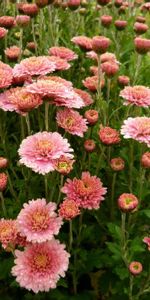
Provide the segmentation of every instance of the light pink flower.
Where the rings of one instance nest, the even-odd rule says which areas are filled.
[[[84,106],[87,106],[92,104],[93,102],[93,100],[90,94],[87,92],[80,89],[74,88],[75,93],[77,93],[82,99],[84,103]]]
[[[127,139],[131,138],[141,143],[146,143],[149,148],[150,146],[150,118],[148,117],[146,117],[142,117],[131,118],[130,116],[127,120],[124,120],[124,123],[121,128],[121,134],[125,137],[123,138]]]
[[[60,158],[61,155],[63,155],[70,158],[73,158],[73,155],[69,152],[73,152],[73,149],[71,149],[67,139],[64,139],[59,133],[55,132],[48,132],[44,131],[46,132],[39,132],[33,135],[29,136],[25,139],[22,142],[18,151],[19,154],[21,158],[20,159],[20,163],[21,163],[30,168],[35,172],[42,174],[46,174],[52,171],[54,171],[55,167],[54,167],[56,159]]]
[[[12,244],[12,247],[15,243],[15,242],[17,235],[18,230],[17,229],[16,225],[16,221],[11,219],[8,220],[2,219],[0,221],[0,241],[2,244],[2,246],[4,249],[11,246]]]
[[[52,56],[48,57],[49,62],[51,62],[55,64],[55,71],[59,70],[57,71],[63,70],[61,71],[66,70],[67,70],[72,66],[67,62],[68,61],[64,59],[57,56]]]
[[[49,50],[49,55],[57,56],[68,61],[71,61],[78,58],[78,56],[75,52],[68,48],[64,47],[60,47],[54,46],[56,47],[51,47]]]
[[[71,40],[74,44],[78,45],[82,50],[87,51],[92,50],[92,39],[88,37],[84,36],[75,36],[77,37],[73,37]]]
[[[59,76],[53,76],[49,75],[51,76],[40,76],[39,78],[40,80],[44,80],[55,81],[53,82],[57,84],[58,83],[59,83],[64,85],[68,87],[68,88],[72,88],[73,85],[72,82],[65,79]]]
[[[51,102],[58,106],[66,106],[70,108],[80,108],[84,106],[84,103],[82,99],[78,94],[74,92],[73,87],[72,87],[67,84],[63,83],[58,80],[54,81],[56,80],[51,79],[47,80],[43,79],[39,79],[38,81],[32,84],[31,84],[26,87],[27,91],[31,92],[32,93],[38,93],[44,97],[45,95],[48,101],[53,101]]]
[[[10,86],[12,82],[13,76],[12,68],[10,66],[6,64],[1,61],[0,62],[0,89],[9,87]]]
[[[27,203],[26,203],[22,206],[24,207],[20,212],[17,218],[17,225],[20,232],[22,236],[25,236],[27,241],[40,243],[50,240],[54,237],[53,236],[58,234],[61,226],[62,224],[62,218],[58,217],[55,211],[56,209],[56,204],[51,202],[47,204],[45,199],[41,198],[43,199],[32,200]]]
[[[39,56],[37,57],[33,56],[22,60],[19,64],[16,64],[13,70],[13,75],[16,77],[18,77],[26,75],[36,76],[40,75],[44,75],[51,72],[55,71],[56,67],[56,66],[55,62],[49,60],[49,57],[45,56]]]
[[[127,87],[126,87],[120,92],[120,96],[125,99],[124,104],[125,105],[131,104],[135,104],[137,106],[146,107],[150,106],[150,89],[148,87],[142,86],[132,86],[134,87],[129,86]]]
[[[58,126],[59,126],[65,129],[65,131],[70,133],[71,134],[76,135],[82,137],[83,137],[83,135],[87,130],[88,128],[86,124],[87,124],[86,118],[85,120],[78,112],[71,109],[67,109],[66,107],[66,109],[58,111],[57,114],[56,118]]]
[[[51,241],[39,244],[34,244],[30,245],[23,251],[16,250],[15,253],[16,258],[15,261],[15,265],[12,269],[12,275],[16,277],[16,281],[20,284],[20,286],[32,291],[35,293],[46,291],[46,292],[53,288],[56,288],[56,284],[60,277],[64,277],[66,272],[68,268],[69,260],[69,255],[64,248],[66,247],[58,241],[53,239]]]
[[[61,191],[67,195],[67,198],[74,200],[79,207],[87,209],[98,209],[100,206],[102,200],[104,200],[104,195],[106,194],[107,190],[108,189],[104,188],[100,178],[99,178],[95,176],[91,176],[89,172],[83,172],[82,175],[81,179],[74,178],[73,180],[69,179],[67,179],[67,180]]]
[[[92,50],[90,52],[89,50],[86,54],[86,57],[92,59],[92,60],[96,60],[97,61],[98,60],[98,56],[96,52]]]
[[[17,88],[12,88],[8,90],[1,94],[0,95],[0,108],[4,110],[5,111],[15,111],[20,114],[25,115],[26,115],[26,113],[32,109],[36,108],[43,103],[42,99],[41,99],[40,95],[27,92],[25,88],[23,87],[15,87]]]

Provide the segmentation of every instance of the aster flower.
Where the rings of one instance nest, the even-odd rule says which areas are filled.
[[[80,208],[91,209],[98,209],[100,206],[102,200],[104,200],[104,196],[106,193],[107,189],[103,187],[103,185],[100,179],[95,176],[91,176],[89,172],[83,172],[82,175],[81,179],[74,178],[73,180],[69,179],[68,178],[65,184],[62,188],[61,191],[67,195],[67,198],[74,200],[76,203]]]
[[[120,96],[125,99],[124,104],[125,105],[131,104],[135,104],[137,106],[146,107],[150,106],[150,89],[148,87],[142,86],[132,86],[134,87],[129,86],[127,87],[126,87],[120,92]]]
[[[49,50],[49,55],[57,56],[68,61],[71,61],[78,58],[78,56],[75,52],[68,48],[64,47],[60,47],[54,46],[56,47],[51,47]]]
[[[73,37],[71,40],[74,44],[78,45],[82,50],[87,51],[92,50],[92,39],[88,37],[84,36],[75,36],[77,37]]]
[[[27,91],[31,92],[32,93],[38,93],[44,97],[45,96],[47,100],[52,101],[52,103],[53,103],[58,106],[66,106],[70,108],[80,108],[84,106],[84,103],[80,96],[76,93],[74,92],[73,87],[72,87],[67,84],[60,82],[60,80],[55,80],[51,79],[47,80],[43,79],[39,79],[38,81],[34,83],[29,85],[26,87]]]
[[[67,199],[64,200],[60,205],[59,212],[59,216],[60,216],[64,219],[66,220],[70,220],[76,217],[76,216],[80,214],[80,211],[78,206],[75,201],[67,198]]]
[[[48,58],[49,62],[51,62],[55,64],[55,71],[68,70],[71,66],[66,59],[61,58],[57,56],[51,56],[49,57]]]
[[[54,171],[55,167],[54,167],[56,159],[60,158],[62,154],[63,155],[70,158],[73,158],[73,155],[69,152],[73,152],[73,149],[70,148],[70,144],[68,143],[67,139],[64,139],[59,133],[55,132],[48,132],[44,131],[46,132],[40,132],[30,136],[23,140],[18,151],[18,152],[20,156],[20,163],[21,163],[30,168],[35,172],[39,173],[44,175],[45,174],[49,173],[50,171]]]
[[[1,94],[0,95],[0,108],[4,110],[5,111],[15,111],[20,114],[25,115],[26,115],[27,112],[34,108],[36,108],[43,103],[42,99],[41,99],[40,95],[27,92],[25,88],[23,87],[15,87],[17,88],[12,88],[8,90]]]
[[[82,81],[83,85],[87,88],[92,92],[96,92],[97,91],[98,81],[98,76],[93,76],[89,77],[85,78],[86,79]],[[104,79],[102,79],[100,83],[102,89],[104,86]]]
[[[102,143],[107,144],[105,145],[109,145],[118,144],[120,142],[120,138],[119,133],[117,130],[107,126],[105,127],[101,127],[99,131],[99,137]]]
[[[66,247],[58,241],[53,239],[51,241],[39,244],[34,244],[30,245],[23,251],[15,250],[15,265],[12,269],[12,275],[16,277],[16,281],[20,284],[20,286],[32,291],[35,293],[46,291],[46,292],[53,288],[56,288],[56,284],[60,277],[64,277],[66,272],[68,268],[69,260],[69,255],[64,248]]]
[[[71,109],[66,108],[66,109],[58,111],[57,114],[56,118],[58,126],[59,126],[65,129],[65,131],[70,133],[71,134],[76,135],[82,137],[83,137],[83,135],[87,130],[88,128],[86,124],[87,124],[86,118],[85,120],[78,112]]]
[[[140,274],[142,272],[143,268],[142,264],[141,263],[137,261],[134,261],[130,263],[129,268],[130,273],[135,276],[136,275]]]
[[[145,168],[149,169],[150,167],[150,151],[149,153],[148,151],[144,153],[141,158],[141,165]]]
[[[150,250],[150,237],[144,237],[143,241],[146,245],[147,244],[149,252]]]
[[[36,200],[32,200],[27,203],[25,203],[17,218],[17,225],[21,235],[26,237],[26,240],[30,242],[34,242],[41,243],[52,239],[55,234],[56,236],[59,232],[60,228],[62,224],[62,220],[55,212],[56,208],[56,204],[51,202],[47,204],[45,199],[38,199]]]
[[[6,88],[10,86],[12,82],[13,76],[12,68],[8,65],[0,61],[0,89]]]
[[[73,168],[73,163],[76,161],[74,160],[64,156],[62,156],[58,159],[56,159],[55,164],[55,170],[64,175],[66,175],[70,173],[70,172]]]
[[[16,225],[16,221],[11,219],[7,220],[4,219],[0,219],[0,241],[2,244],[2,246],[5,250],[8,247],[15,245],[15,243],[17,236],[18,231]]]
[[[130,193],[123,193],[118,199],[118,205],[120,209],[124,212],[128,212],[132,211],[136,209],[138,205],[138,200],[136,196]]]
[[[121,128],[121,133],[125,139],[127,139],[131,138],[141,143],[143,143],[147,144],[148,147],[150,147],[150,118],[148,117],[144,117],[144,116],[142,117],[138,117],[132,118],[130,117],[126,120],[124,122]]]
[[[75,93],[76,93],[81,97],[83,101],[85,106],[91,105],[93,102],[93,100],[90,94],[87,92],[80,89],[74,88]]]
[[[9,47],[11,48],[6,48],[4,52],[5,52],[6,57],[11,61],[16,61],[19,57],[21,53],[21,51],[20,47],[14,46]]]
[[[16,64],[13,70],[13,75],[17,77],[27,75],[33,76],[44,75],[51,72],[55,71],[56,67],[56,64],[50,60],[49,61],[49,57],[45,56],[39,56],[37,57],[33,56],[22,60],[19,64]]]

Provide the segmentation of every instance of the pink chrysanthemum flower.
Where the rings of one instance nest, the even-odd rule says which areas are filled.
[[[74,218],[78,215],[80,214],[80,210],[78,206],[75,201],[67,198],[67,199],[64,200],[60,205],[59,212],[59,216],[60,216],[65,219],[68,220],[70,220]]]
[[[120,137],[119,132],[115,129],[107,126],[105,127],[101,127],[99,131],[99,137],[102,143],[107,144],[105,145],[109,145],[118,144],[120,141]]]
[[[20,286],[32,291],[35,293],[46,291],[46,292],[53,288],[56,288],[56,284],[60,277],[64,277],[69,265],[69,253],[65,250],[65,246],[58,241],[53,239],[51,241],[39,244],[34,244],[30,245],[23,251],[16,250],[15,253],[16,258],[15,261],[15,265],[12,269],[12,275],[16,277],[16,281],[20,284]]]
[[[75,93],[76,93],[81,97],[83,101],[85,106],[91,105],[93,102],[93,100],[90,94],[87,92],[80,89],[74,88]]]
[[[61,191],[67,195],[67,198],[74,200],[79,207],[87,209],[98,209],[100,206],[101,201],[104,200],[104,195],[106,194],[107,190],[108,189],[104,188],[102,183],[100,179],[95,176],[91,176],[89,172],[83,172],[82,175],[81,179],[74,178],[73,180],[69,179],[67,179],[67,180]]]
[[[82,82],[84,86],[90,90],[91,92],[95,92],[97,91],[98,81],[98,76],[93,76],[85,78]],[[100,83],[102,89],[104,86],[104,80],[102,79]]]
[[[41,99],[40,95],[27,92],[25,88],[23,87],[15,87],[17,88],[12,88],[8,90],[1,94],[0,95],[0,108],[4,110],[5,111],[15,111],[20,114],[25,115],[26,115],[27,112],[35,108],[36,108],[43,103],[42,99]]]
[[[130,273],[135,276],[136,275],[140,274],[142,272],[143,268],[142,264],[141,263],[137,261],[134,261],[130,263],[129,268]]]
[[[8,179],[8,175],[6,173],[2,172],[1,174],[0,172],[0,192],[3,192],[6,188]]]
[[[144,117],[139,117],[133,118],[129,117],[128,119],[124,121],[124,123],[121,128],[121,133],[125,139],[127,139],[131,138],[141,143],[146,143],[149,148],[150,146],[150,118],[148,117],[146,117],[142,116]]]
[[[123,159],[120,157],[115,158],[111,159],[110,163],[110,167],[112,168],[112,170],[119,172],[117,171],[122,171],[125,167],[125,163]]]
[[[47,80],[52,81],[57,84],[58,83],[62,84],[68,87],[68,88],[72,88],[73,85],[72,82],[65,79],[59,76],[53,76],[49,75],[51,76],[40,76],[39,79],[42,80]]]
[[[27,241],[40,243],[50,240],[54,237],[53,236],[58,234],[61,226],[62,224],[62,218],[58,217],[55,211],[56,209],[56,204],[51,202],[47,204],[45,199],[38,199],[36,200],[32,200],[27,203],[26,203],[22,206],[24,207],[20,212],[17,218],[17,225],[21,235],[26,237]]]
[[[55,71],[56,67],[56,66],[55,62],[49,60],[49,57],[45,56],[39,56],[37,57],[33,56],[23,60],[18,64],[16,64],[13,70],[13,73],[15,77],[18,77],[26,75],[36,76],[40,75],[44,75],[51,72]]]
[[[144,237],[143,242],[147,244],[149,252],[150,250],[150,237]]]
[[[78,58],[78,56],[75,52],[68,48],[64,47],[60,47],[54,46],[56,47],[51,47],[49,50],[49,55],[57,56],[68,61],[71,61]]]
[[[4,157],[0,157],[0,169],[6,168],[8,165],[8,159]]]
[[[92,59],[92,60],[96,60],[97,61],[98,60],[98,56],[96,52],[92,50],[90,52],[89,50],[86,54],[86,57]]]
[[[13,16],[1,16],[0,19],[0,26],[8,29],[13,27],[15,24],[15,20]]]
[[[55,64],[55,71],[68,70],[71,66],[68,62],[68,61],[64,59],[57,56],[52,56],[48,57],[49,62],[51,62]]]
[[[8,30],[4,29],[6,28],[0,27],[0,40],[4,38],[7,34],[8,32]]]
[[[12,82],[13,78],[13,73],[12,68],[8,65],[0,61],[0,89],[6,88],[10,86]]]
[[[77,37],[73,37],[71,40],[74,44],[78,45],[82,50],[87,51],[92,50],[92,39],[88,37],[84,36],[75,36]]]
[[[50,171],[54,171],[55,167],[54,167],[56,159],[60,158],[62,154],[63,155],[70,158],[73,158],[73,155],[69,152],[73,152],[73,149],[71,149],[67,139],[64,139],[59,133],[55,132],[48,132],[44,131],[46,132],[40,132],[30,136],[23,140],[18,151],[18,152],[21,158],[19,162],[30,168],[35,172],[39,173],[44,175],[45,174],[49,173]]]
[[[16,221],[14,220],[10,220],[12,219],[8,220],[2,219],[0,221],[0,241],[2,244],[2,246],[5,250],[7,247],[14,246],[15,244],[15,243],[17,236],[18,231],[16,225]]]
[[[57,81],[49,79],[50,80],[40,79],[38,81],[34,83],[29,85],[26,87],[27,91],[31,92],[32,93],[38,93],[44,97],[45,96],[47,100],[52,101],[52,103],[53,103],[58,106],[66,106],[70,108],[80,108],[84,106],[84,103],[82,99],[78,94],[74,92],[73,87],[72,87],[67,84],[61,82],[57,80]]]
[[[19,57],[21,53],[21,51],[20,47],[14,46],[9,47],[11,48],[6,48],[5,51],[4,51],[7,58],[8,59],[11,61],[16,61]]]
[[[145,168],[150,169],[150,151],[149,153],[148,151],[144,153],[141,158],[141,165]]]
[[[78,112],[71,109],[66,108],[66,109],[58,111],[57,114],[56,118],[58,126],[65,129],[65,131],[71,133],[69,134],[76,135],[82,137],[83,137],[83,135],[87,130],[88,128],[86,124],[87,124],[86,118],[85,120]]]
[[[64,156],[61,156],[60,158],[55,161],[55,170],[64,175],[66,175],[70,173],[70,172],[73,168],[73,163],[76,161],[74,160]]]
[[[132,86],[134,87],[129,86],[127,87],[126,87],[120,92],[120,96],[125,99],[124,104],[125,105],[131,104],[135,104],[137,106],[146,107],[150,106],[150,89],[148,87],[142,86]]]
[[[129,212],[135,210],[137,207],[139,202],[136,196],[130,193],[123,193],[123,195],[122,193],[118,199],[118,205],[120,209],[124,212]]]

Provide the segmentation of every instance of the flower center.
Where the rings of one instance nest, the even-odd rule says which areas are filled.
[[[125,201],[126,205],[127,205],[131,204],[133,200],[130,198],[126,198]]]
[[[47,265],[48,259],[47,260],[47,255],[45,254],[39,254],[38,252],[34,258],[34,263],[36,267],[36,268],[41,269],[45,269]]]
[[[32,215],[31,216],[31,222],[32,230],[36,231],[43,230],[47,229],[48,227],[49,222],[47,221],[49,221],[49,217],[47,213],[45,212],[38,212],[40,211],[36,212]]]
[[[68,117],[65,122],[65,124],[68,126],[66,127],[70,127],[74,125],[75,121],[72,117]]]
[[[36,146],[37,150],[40,154],[42,156],[47,156],[53,149],[53,145],[49,140],[45,139],[45,140],[43,139],[38,141],[37,140]]]

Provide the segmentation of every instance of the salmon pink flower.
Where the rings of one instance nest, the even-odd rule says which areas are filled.
[[[78,58],[78,56],[75,52],[68,48],[64,47],[58,47],[54,46],[56,47],[51,47],[49,50],[49,55],[51,55],[59,57],[68,61],[71,61]]]
[[[6,28],[0,27],[0,40],[4,38],[7,34],[8,30],[4,29]]]
[[[20,284],[20,286],[32,291],[35,293],[41,292],[48,291],[53,288],[56,288],[56,284],[60,277],[64,277],[66,272],[68,268],[69,260],[69,253],[65,250],[65,246],[57,240],[53,239],[51,241],[39,244],[32,244],[26,247],[24,251],[16,250],[15,253],[15,265],[12,269],[12,275],[16,277],[16,281]]]
[[[129,117],[126,121],[125,119],[124,123],[121,128],[121,133],[125,139],[129,139],[131,138],[141,143],[143,143],[147,144],[148,147],[150,147],[150,118],[148,117],[144,117],[136,117],[135,118]]]
[[[74,200],[76,203],[80,208],[91,209],[97,209],[99,208],[101,203],[104,199],[104,195],[106,194],[107,190],[108,189],[104,188],[100,178],[99,178],[95,176],[91,176],[89,172],[83,172],[82,175],[81,179],[74,178],[73,180],[69,179],[67,179],[67,180],[61,191],[67,195],[67,198]]]
[[[69,134],[76,135],[82,137],[83,137],[83,135],[87,130],[88,128],[86,124],[87,124],[86,118],[85,120],[78,112],[71,109],[66,108],[66,109],[58,111],[57,114],[56,118],[58,126],[59,126],[64,129],[66,130],[64,131],[71,133]]]
[[[150,167],[150,152],[146,151],[148,152],[146,152],[142,155],[141,162],[142,166],[145,168],[149,169]]]
[[[100,131],[99,132],[99,137],[102,143],[107,144],[105,145],[109,145],[118,144],[120,142],[120,138],[119,133],[117,130],[110,127],[106,127],[108,126],[104,127],[101,127]]]
[[[0,242],[2,243],[2,247],[5,249],[10,246],[12,245],[13,247],[15,244],[15,243],[18,231],[16,225],[16,221],[11,219],[8,220],[4,219],[0,219]]]
[[[120,209],[124,212],[128,212],[132,211],[136,209],[138,205],[138,200],[136,196],[130,193],[123,193],[118,199],[118,205]]]
[[[112,170],[117,171],[122,171],[124,169],[125,165],[125,163],[123,159],[119,157],[111,159],[110,164],[110,165],[112,169]]]
[[[78,206],[75,201],[72,200],[67,198],[68,199],[66,199],[60,204],[59,213],[59,217],[60,215],[63,219],[70,220],[74,218],[81,213],[80,212],[80,211]]]
[[[86,79],[82,81],[84,86],[90,90],[91,92],[95,92],[97,91],[98,81],[98,76],[93,76],[89,77],[85,78]],[[104,79],[102,79],[100,83],[101,87],[102,88],[103,88],[105,83],[104,84]]]
[[[146,107],[150,106],[150,88],[143,86],[132,86],[134,87],[129,86],[127,87],[126,87],[120,92],[120,96],[125,99],[124,104],[125,105],[131,104],[135,104],[137,106]]]
[[[70,158],[73,158],[73,155],[69,152],[73,152],[73,149],[71,149],[67,139],[64,139],[59,133],[55,132],[48,132],[44,131],[46,132],[40,132],[30,136],[23,140],[18,151],[18,152],[20,156],[20,163],[32,169],[33,171],[44,175],[52,171],[54,171],[55,167],[55,161],[63,155]]]
[[[11,48],[6,48],[5,51],[4,50],[6,56],[9,61],[17,61],[21,53],[21,51],[20,47],[14,46],[9,47]]]
[[[39,199],[35,200],[32,200],[27,203],[25,203],[17,218],[17,225],[21,235],[26,237],[26,240],[30,242],[36,243],[41,243],[52,239],[55,234],[56,236],[59,232],[60,228],[62,224],[62,218],[58,217],[55,211],[56,209],[56,204],[51,202],[47,204],[45,199]]]
[[[0,19],[0,26],[8,29],[13,27],[15,25],[15,21],[14,17],[10,16],[1,16]]]
[[[57,56],[51,56],[49,57],[48,58],[49,62],[51,62],[55,64],[55,71],[68,70],[71,66],[66,59],[61,58]]]
[[[136,275],[140,274],[142,272],[143,268],[142,264],[141,263],[137,261],[134,261],[130,263],[129,268],[130,273],[135,276]]]
[[[0,192],[2,192],[6,189],[8,178],[7,174],[3,172],[4,173],[0,173]]]
[[[8,159],[4,157],[0,157],[0,169],[5,168],[8,166]]]
[[[144,237],[143,242],[147,244],[149,252],[150,250],[150,237]]]
[[[73,160],[67,157],[63,156],[62,156],[58,159],[56,159],[55,164],[55,170],[64,175],[66,175],[70,173],[70,172],[73,168],[73,162],[74,164],[75,160]]]
[[[77,37],[73,37],[71,40],[74,44],[78,45],[82,50],[87,51],[92,50],[92,39],[88,37],[84,36],[75,36]]]
[[[12,83],[13,77],[13,73],[12,68],[8,65],[0,61],[0,89],[6,88],[10,86]]]
[[[84,103],[84,106],[88,106],[92,104],[93,102],[93,100],[90,94],[87,92],[80,89],[74,88],[75,93],[77,93],[82,99]]]

